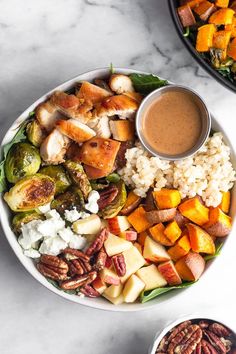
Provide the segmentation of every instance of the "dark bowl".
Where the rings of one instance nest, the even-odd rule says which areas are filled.
[[[178,34],[180,38],[188,50],[197,62],[215,79],[221,84],[225,87],[229,89],[234,92],[236,92],[236,82],[235,84],[230,81],[219,73],[204,60],[199,54],[189,39],[183,35],[183,27],[179,18],[178,14],[176,10],[179,5],[178,4],[178,0],[168,0],[169,7],[171,15],[173,21]]]

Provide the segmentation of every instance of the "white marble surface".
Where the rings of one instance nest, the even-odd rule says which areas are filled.
[[[190,85],[204,96],[210,108],[222,123],[233,139],[235,135],[236,103],[236,96],[222,87],[212,79],[196,64],[178,39],[169,17],[166,0],[33,0],[0,0],[0,108],[1,138],[17,115],[41,95],[58,84],[80,73],[94,68],[107,66],[111,61],[115,66],[136,68],[157,73],[176,82]],[[224,253],[218,260],[215,265],[195,287],[178,300],[156,309],[139,313],[109,313],[86,308],[66,301],[49,292],[29,276],[15,257],[1,231],[0,244],[0,354],[92,354],[118,353],[127,354],[147,354],[148,347],[157,329],[165,323],[183,314],[197,312],[210,312],[216,316],[223,316],[226,321],[234,321],[236,284],[234,272],[236,264],[234,234],[226,246]]]

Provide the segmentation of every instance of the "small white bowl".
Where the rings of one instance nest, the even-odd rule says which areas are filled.
[[[11,229],[11,212],[1,196],[0,201],[0,216],[3,229],[7,239],[14,252],[21,263],[34,278],[47,288],[56,294],[66,299],[80,304],[99,309],[111,311],[123,311],[125,312],[145,310],[154,307],[162,306],[179,297],[188,289],[192,289],[194,290],[197,284],[185,289],[167,293],[149,302],[142,304],[141,303],[114,305],[103,298],[82,298],[78,296],[68,294],[56,288],[51,284],[47,280],[37,269],[33,261],[24,255],[15,235]],[[96,78],[105,78],[110,75],[110,71],[107,67],[103,69],[98,69],[84,73],[58,86],[41,97],[23,112],[16,120],[9,129],[4,138],[1,145],[1,148],[13,138],[20,124],[28,118],[30,112],[32,112],[38,104],[44,101],[56,90],[60,90],[67,91],[73,88],[76,82],[83,80],[92,81]],[[213,119],[212,124],[213,129],[220,131],[224,134],[226,141],[231,147],[233,165],[236,166],[236,161],[232,146],[228,140],[223,128]],[[126,74],[137,73],[142,74],[146,74],[148,73],[129,69],[124,69],[116,68],[115,72]],[[231,210],[232,217],[236,212],[236,186],[234,186]],[[215,260],[209,261],[203,276],[206,274],[211,265]]]
[[[186,316],[180,318],[175,321],[168,324],[165,328],[158,331],[155,336],[154,341],[151,346],[148,352],[148,354],[155,354],[158,346],[162,339],[171,329],[185,321],[190,320],[194,320],[198,319],[209,320],[213,321],[218,322],[228,328],[236,335],[236,331],[235,324],[231,323],[225,323],[225,321],[219,318],[213,317],[205,316],[201,314],[197,314],[193,315],[194,314]]]

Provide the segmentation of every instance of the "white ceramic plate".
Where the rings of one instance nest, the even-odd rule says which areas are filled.
[[[139,303],[129,304],[123,304],[116,306],[110,303],[102,297],[93,299],[89,298],[82,298],[75,295],[71,295],[59,290],[47,281],[45,277],[38,272],[32,260],[24,255],[20,246],[17,241],[15,234],[11,231],[11,212],[1,196],[0,201],[0,216],[3,229],[10,245],[18,258],[23,265],[34,278],[47,288],[56,294],[69,300],[80,304],[99,309],[113,311],[138,311],[148,309],[154,306],[162,306],[166,303],[174,299],[188,289],[194,290],[197,284],[185,289],[181,290],[172,291],[144,304]],[[24,120],[28,118],[30,112],[33,111],[38,104],[44,101],[56,90],[67,91],[74,87],[75,83],[82,80],[92,81],[96,78],[108,77],[111,71],[107,68],[104,69],[97,69],[80,75],[60,85],[41,97],[20,115],[9,129],[2,142],[1,147],[10,141],[14,136],[19,126]],[[213,118],[212,125],[212,129],[220,131],[225,135],[225,141],[231,146],[232,156],[232,161],[235,167],[236,165],[235,155],[232,146],[228,140],[223,128]],[[231,214],[235,216],[236,206],[236,185],[233,191]],[[122,69],[116,68],[115,72],[126,74],[135,73],[146,73],[129,69]],[[206,274],[206,270],[210,268],[211,264],[215,262],[215,260],[211,260],[208,264],[203,276]]]

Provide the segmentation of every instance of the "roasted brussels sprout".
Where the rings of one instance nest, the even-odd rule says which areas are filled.
[[[56,210],[62,215],[64,214],[65,210],[70,210],[74,208],[75,207],[79,210],[85,209],[84,208],[84,204],[85,206],[83,195],[79,187],[75,186],[72,186],[65,192],[57,196],[51,203],[51,208]]]
[[[39,172],[39,173],[44,174],[50,176],[54,180],[56,187],[56,191],[55,195],[65,192],[65,191],[71,184],[69,179],[64,168],[61,166],[57,165],[53,165],[49,166],[46,166],[40,169]]]
[[[7,155],[6,160],[4,166],[7,180],[11,183],[15,183],[22,178],[31,175],[35,174],[39,169],[41,162],[39,151],[32,145],[26,142],[21,142],[13,145],[10,149]]]
[[[43,220],[44,218],[44,216],[43,215],[38,213],[35,211],[31,211],[27,212],[24,212],[18,213],[13,217],[12,224],[12,228],[15,233],[18,234],[20,233],[22,224],[25,224],[33,220]]]
[[[34,118],[34,120],[28,123],[26,129],[27,137],[30,142],[36,147],[39,147],[44,139],[46,138],[46,134],[37,121]]]
[[[120,179],[120,176],[116,173],[112,173],[110,174],[106,177],[106,180],[111,183],[118,183]]]
[[[107,206],[101,211],[98,213],[105,219],[111,218],[115,216],[116,216],[123,207],[126,201],[127,195],[125,184],[121,179],[116,185],[118,189],[118,193],[114,200]]]
[[[55,192],[55,184],[54,180],[50,177],[42,174],[34,174],[36,175],[26,177],[18,181],[9,191],[4,194],[4,198],[7,203],[11,209],[16,212],[27,211],[32,210],[49,202],[53,199]]]
[[[87,199],[89,193],[91,192],[92,188],[89,181],[87,176],[81,164],[80,163],[69,160],[67,160],[64,164],[65,167],[74,183],[79,186],[82,192],[85,199]]]

